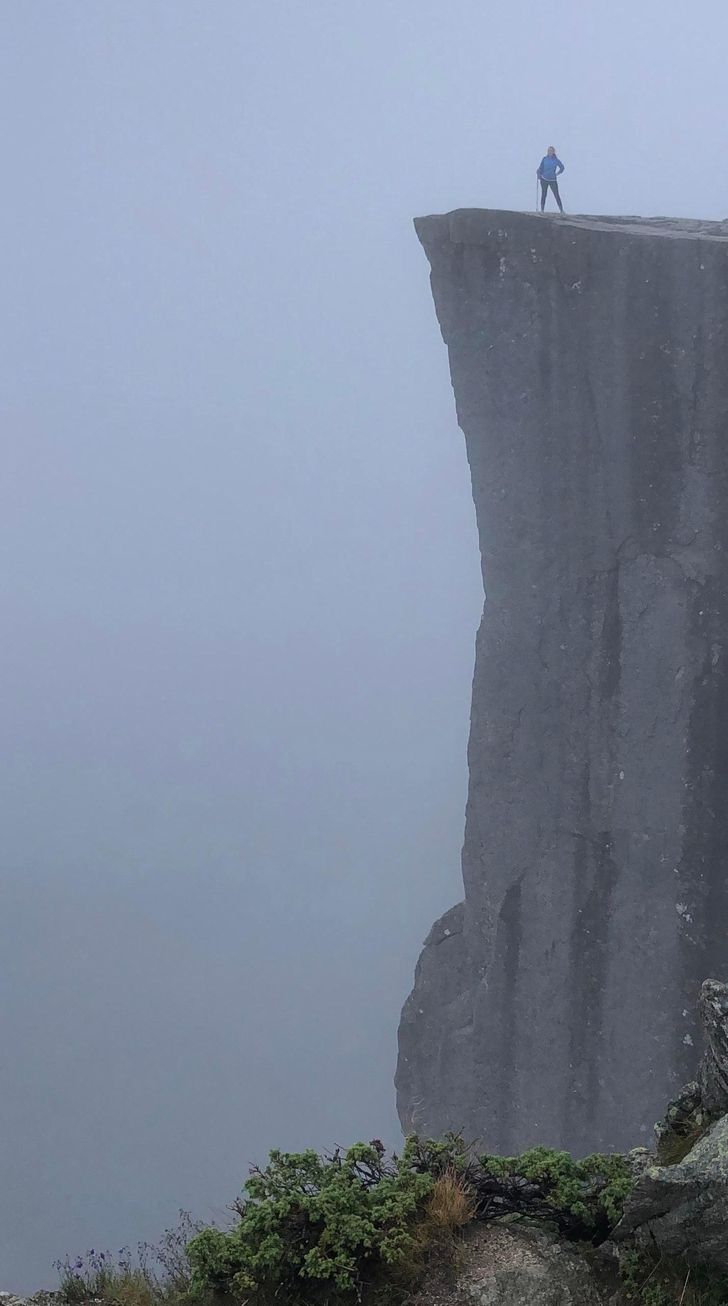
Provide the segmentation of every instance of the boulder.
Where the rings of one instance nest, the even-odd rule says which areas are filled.
[[[621,1306],[622,1300],[615,1271],[594,1257],[590,1259],[575,1246],[559,1240],[545,1231],[518,1225],[488,1225],[476,1224],[466,1234],[457,1272],[449,1281],[429,1284],[417,1299],[416,1306],[564,1306]]]
[[[680,1163],[668,1166],[650,1166],[645,1169],[626,1205],[624,1216],[614,1233],[614,1242],[656,1247],[663,1256],[681,1257],[691,1264],[701,1264],[728,1273],[728,1116],[722,1116],[694,1146]]]

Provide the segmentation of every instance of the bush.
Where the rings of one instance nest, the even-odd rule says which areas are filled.
[[[467,1165],[461,1140],[453,1137],[440,1142],[423,1143],[415,1137],[407,1139],[402,1154],[387,1160],[383,1146],[377,1140],[322,1158],[312,1151],[294,1154],[272,1151],[267,1168],[253,1170],[245,1186],[247,1196],[235,1205],[240,1220],[231,1231],[206,1229],[193,1238],[188,1249],[195,1292],[231,1293],[262,1306],[279,1301],[295,1306],[395,1299],[423,1268],[423,1245],[417,1229],[427,1221],[452,1229],[469,1216],[465,1188],[459,1185]]]
[[[475,1184],[478,1198],[478,1212],[484,1219],[506,1214],[521,1214],[555,1224],[561,1233],[574,1239],[589,1239],[597,1243],[605,1240],[621,1217],[625,1202],[632,1189],[634,1181],[627,1159],[619,1154],[595,1154],[576,1161],[569,1153],[537,1146],[515,1157],[481,1156]]]
[[[267,1167],[252,1169],[242,1198],[233,1206],[238,1218],[232,1229],[195,1227],[187,1216],[180,1227],[167,1233],[158,1247],[142,1246],[134,1262],[124,1250],[115,1258],[95,1252],[62,1265],[61,1297],[70,1306],[96,1301],[105,1306],[212,1306],[223,1297],[252,1306],[380,1306],[401,1304],[427,1270],[445,1270],[452,1261],[460,1231],[474,1219],[491,1220],[515,1216],[550,1224],[566,1237],[603,1242],[619,1219],[633,1179],[624,1157],[595,1155],[577,1162],[566,1153],[535,1147],[517,1157],[486,1156],[470,1162],[460,1136],[425,1142],[414,1136],[407,1139],[401,1154],[388,1157],[378,1140],[321,1157],[314,1151],[295,1153],[271,1152]],[[656,1293],[661,1283],[654,1275],[639,1306],[667,1306]],[[710,1297],[706,1306],[728,1306]]]

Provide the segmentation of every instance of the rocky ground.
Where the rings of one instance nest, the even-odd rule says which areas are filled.
[[[618,1269],[615,1261],[590,1255],[541,1230],[516,1226],[489,1226],[476,1224],[467,1231],[456,1271],[426,1285],[417,1300],[416,1306],[564,1306],[622,1306]]]
[[[59,1302],[58,1295],[50,1291],[41,1291],[28,1297],[18,1296],[8,1292],[0,1292],[0,1306],[59,1306]]]

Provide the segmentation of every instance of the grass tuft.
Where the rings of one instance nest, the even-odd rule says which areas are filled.
[[[436,1179],[431,1193],[426,1203],[423,1220],[423,1233],[432,1238],[452,1238],[475,1218],[476,1210],[476,1202],[474,1193],[465,1176],[450,1168]]]
[[[688,1266],[682,1259],[661,1257],[657,1252],[631,1250],[621,1256],[621,1274],[625,1299],[635,1306],[728,1306],[728,1278],[717,1271],[703,1266]]]
[[[696,1124],[681,1130],[671,1130],[660,1139],[657,1149],[657,1161],[662,1166],[669,1166],[678,1164],[688,1155],[695,1145],[707,1131],[708,1126],[704,1123]]]

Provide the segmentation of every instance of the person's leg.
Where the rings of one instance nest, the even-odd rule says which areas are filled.
[[[543,212],[545,208],[545,204],[548,191],[548,182],[541,178],[541,211]]]
[[[563,205],[560,196],[557,178],[553,178],[551,185],[560,212],[563,213]]]

